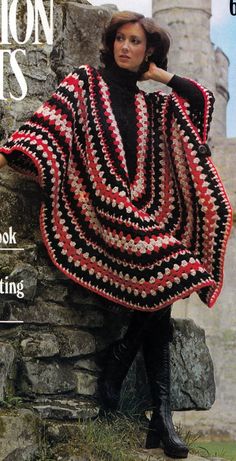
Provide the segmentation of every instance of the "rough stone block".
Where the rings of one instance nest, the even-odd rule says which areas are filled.
[[[97,377],[91,374],[87,373],[83,371],[75,371],[75,372],[77,379],[77,393],[81,395],[93,396],[96,392],[97,386]]]
[[[53,50],[51,56],[51,61],[52,67],[55,71],[60,79],[66,74],[70,72],[72,68],[87,63],[95,66],[99,64],[99,52],[100,40],[91,40],[91,29],[93,32],[93,37],[101,37],[102,31],[106,22],[107,22],[111,15],[108,11],[102,8],[92,7],[90,5],[67,1],[64,5],[63,11],[64,15],[63,28],[61,35],[54,43]]]
[[[17,319],[22,320],[26,323],[42,325],[47,324],[58,326],[58,325],[87,327],[94,328],[101,327],[103,324],[103,317],[102,313],[95,310],[91,311],[88,306],[88,310],[80,310],[70,306],[65,306],[51,302],[46,302],[43,300],[38,298],[33,304],[26,307],[23,307],[16,303],[11,305],[11,313],[10,320]]]
[[[44,394],[58,394],[76,390],[77,384],[77,380],[75,374],[73,373],[69,364],[47,363],[42,361],[25,360],[22,367],[23,368],[19,383],[19,391],[25,395]]]
[[[30,201],[28,196],[28,200],[22,195],[19,184],[19,193],[11,190],[5,190],[1,187],[1,206],[0,211],[1,233],[8,229],[14,222],[14,230],[17,234],[17,242],[20,247],[22,244],[22,240],[26,238],[27,235],[32,235],[32,230],[36,224],[37,220],[36,219],[37,213],[35,208],[36,204],[34,198]],[[32,196],[32,189],[29,185],[28,189],[30,197]],[[16,254],[14,259],[19,260],[19,254]],[[16,178],[15,183],[15,188],[17,189],[18,184]],[[4,181],[6,187],[8,183]],[[1,171],[1,176],[3,174]],[[24,216],[24,219],[21,217]]]
[[[74,367],[74,368],[85,369],[83,370],[94,371],[98,371],[99,369],[98,365],[97,365],[93,359],[89,359],[85,358],[84,359],[80,359],[75,362]]]
[[[59,354],[59,348],[56,336],[50,333],[30,333],[29,337],[22,340],[21,343],[22,352],[24,356],[35,357],[52,357]]]
[[[35,298],[37,286],[37,270],[32,266],[28,264],[23,263],[19,263],[10,274],[9,280],[13,281],[16,283],[23,281],[23,288],[24,300],[27,301],[31,301]]]
[[[45,247],[43,246],[41,242],[40,241],[39,247],[40,261],[39,261],[37,266],[38,274],[38,279],[42,284],[47,285],[57,282],[58,283],[66,281],[68,281],[68,279],[65,274],[60,271],[51,262],[48,258]]]
[[[32,244],[30,244],[30,242],[25,243],[25,241],[23,245],[24,249],[24,252],[20,252],[20,255],[19,253],[14,251],[8,252],[3,252],[1,253],[0,264],[0,269],[2,274],[10,275],[10,274],[16,267],[19,263],[35,264],[35,262],[37,258],[37,252],[36,245]],[[3,295],[1,295],[1,300],[3,299]],[[1,190],[0,193],[1,195]]]
[[[173,342],[171,346],[171,351],[172,355],[171,360],[172,390],[173,395],[172,406],[178,409],[210,409],[215,400],[215,391],[214,372],[212,360],[206,343],[204,330],[196,325],[192,320],[188,319],[173,320],[174,326],[174,335]]]
[[[0,413],[0,457],[1,461],[27,461],[32,458],[38,452],[39,430],[40,432],[39,418],[30,411],[25,409],[19,409],[16,411],[8,411],[3,414]]]
[[[38,289],[38,293],[41,298],[46,301],[52,301],[56,303],[64,303],[68,294],[68,292],[67,287],[58,284],[54,285],[50,285],[46,284],[42,284],[44,285]]]
[[[81,306],[82,305],[102,307],[103,303],[103,299],[100,297],[80,286],[76,286],[72,285],[74,286],[70,289],[70,297],[71,301],[73,304]]]
[[[70,329],[62,328],[55,331],[57,335],[60,349],[60,353],[61,357],[77,357],[77,356],[90,354],[95,352],[96,347],[95,346],[95,339],[91,334],[84,331],[78,330],[75,331]]]
[[[54,400],[44,399],[42,403],[38,403],[33,405],[33,407],[39,414],[42,418],[61,420],[70,420],[87,419],[94,418],[98,415],[99,411],[99,407],[93,402],[86,401],[81,399],[71,400],[73,399],[60,399]]]
[[[13,378],[15,371],[15,364],[16,354],[14,349],[12,345],[7,342],[0,342],[0,400],[5,400],[3,399],[7,396],[10,385],[10,382],[12,386],[12,383]]]

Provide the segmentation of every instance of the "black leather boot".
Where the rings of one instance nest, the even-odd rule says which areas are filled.
[[[143,345],[143,350],[146,369],[153,401],[153,412],[146,441],[146,448],[156,448],[160,447],[164,449],[164,453],[170,457],[175,458],[187,458],[189,450],[183,441],[179,437],[176,432],[173,424],[170,403],[170,363],[169,344],[171,332],[170,319],[171,308],[169,307],[164,310],[164,316],[158,322],[152,321],[149,329],[145,337]]]
[[[111,344],[106,351],[103,363],[103,369],[98,380],[98,395],[101,406],[101,410],[100,414],[116,411],[119,405],[120,395],[122,384],[135,357],[143,341],[143,339],[149,320],[151,314],[144,312],[134,311],[131,318],[127,331],[123,338]]]

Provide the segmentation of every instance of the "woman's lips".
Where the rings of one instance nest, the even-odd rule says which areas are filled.
[[[120,55],[119,57],[120,59],[124,59],[128,60],[131,58],[129,56],[125,55]]]

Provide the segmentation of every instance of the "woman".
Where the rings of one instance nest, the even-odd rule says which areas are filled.
[[[206,142],[212,110],[213,95],[197,83],[171,74],[166,69],[169,40],[168,34],[151,20],[137,13],[123,12],[113,16],[104,33],[101,57],[105,66],[98,70],[85,65],[68,75],[52,96],[18,132],[14,133],[2,151],[0,161],[3,166],[7,159],[11,166],[37,176],[44,193],[40,223],[45,244],[53,263],[71,279],[107,299],[134,311],[125,337],[112,345],[107,354],[105,367],[99,380],[99,393],[104,410],[115,410],[118,405],[121,385],[138,350],[142,344],[153,401],[153,412],[146,444],[147,449],[163,445],[165,453],[172,457],[187,457],[188,449],[176,434],[172,421],[170,406],[169,342],[171,338],[170,319],[171,305],[175,300],[186,297],[195,291],[209,307],[213,305],[221,289],[224,251],[230,228],[231,212],[227,197],[209,157],[210,152]],[[173,88],[171,96],[159,92],[147,94],[139,90],[136,84],[138,79],[158,81]]]

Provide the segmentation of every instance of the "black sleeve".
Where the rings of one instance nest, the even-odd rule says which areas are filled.
[[[171,79],[167,85],[168,86],[172,88],[178,94],[189,102],[193,109],[196,109],[200,111],[203,111],[204,107],[204,98],[201,91],[200,91],[196,85],[187,79],[174,75]]]

